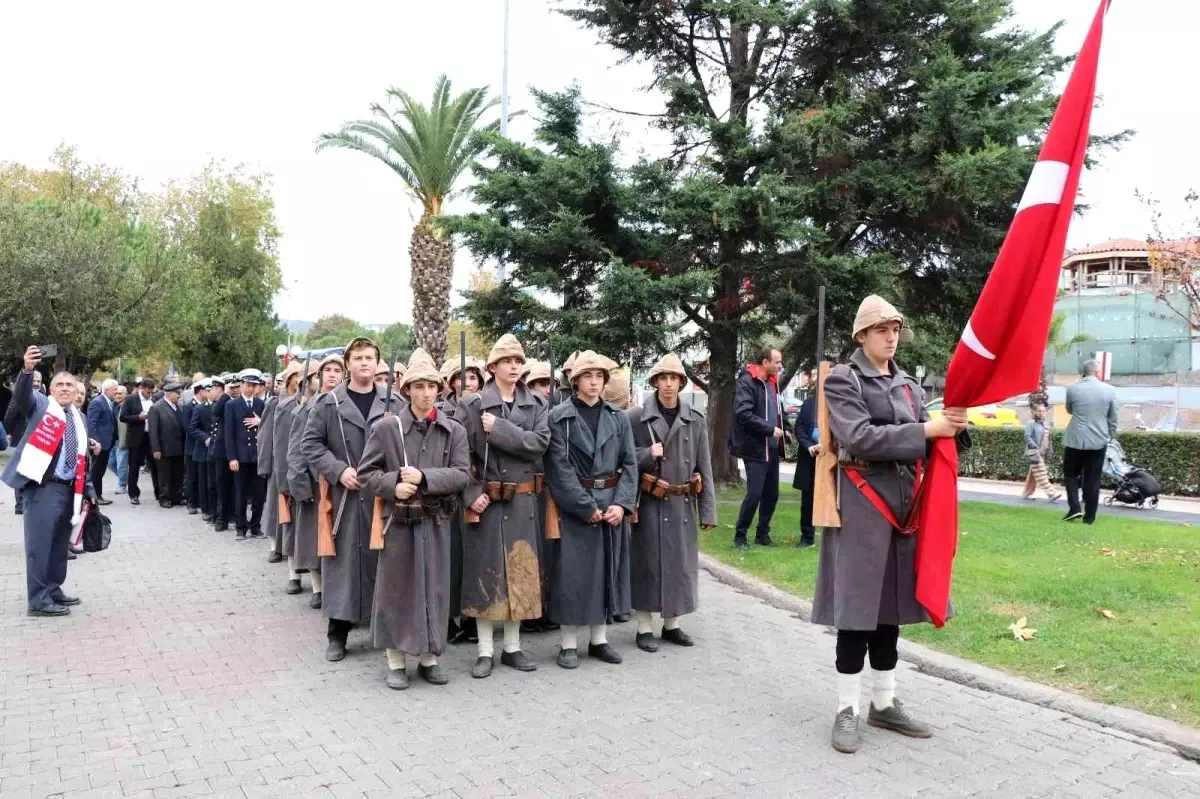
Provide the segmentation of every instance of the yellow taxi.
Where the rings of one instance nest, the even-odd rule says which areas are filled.
[[[968,425],[984,428],[1020,428],[1021,426],[1015,410],[997,405],[986,405],[968,409]],[[944,407],[944,400],[940,398],[927,403],[925,407],[931,418],[941,414]]]

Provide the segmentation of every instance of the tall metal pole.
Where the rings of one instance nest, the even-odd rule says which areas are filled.
[[[826,286],[820,286],[818,292],[817,332],[816,339],[816,368],[819,368],[821,362],[825,356],[824,348],[825,346],[825,302]]]
[[[504,0],[503,37],[503,55],[500,128],[501,135],[507,137],[509,110],[508,81],[509,17],[509,0]],[[497,279],[501,284],[506,280],[506,267],[504,261],[499,261],[497,268]]]

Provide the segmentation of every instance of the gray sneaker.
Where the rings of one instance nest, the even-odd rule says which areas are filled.
[[[868,715],[868,725],[875,727],[895,731],[907,736],[917,738],[931,738],[934,731],[927,725],[914,719],[907,714],[899,700],[894,700],[892,706],[883,710],[877,710],[872,703]]]
[[[832,729],[831,744],[834,749],[840,752],[851,754],[858,750],[860,743],[858,721],[858,716],[850,706],[838,712]]]

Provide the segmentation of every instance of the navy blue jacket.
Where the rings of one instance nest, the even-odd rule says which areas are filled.
[[[102,450],[108,451],[116,447],[118,440],[117,413],[112,402],[102,394],[91,401],[87,408],[87,425],[89,437],[100,443]]]
[[[228,402],[232,399],[229,394],[223,394],[211,407],[211,417],[210,436],[211,440],[208,450],[208,459],[227,462],[224,429],[224,412]]]
[[[787,434],[790,428],[784,415],[778,393],[769,390],[766,383],[756,377],[757,366],[752,365],[741,372],[736,382],[734,411],[735,417],[730,434],[730,451],[736,457],[744,460],[765,461],[770,457],[778,458],[783,452],[784,439],[775,440],[772,435],[777,426]],[[767,419],[768,413],[767,406],[768,396],[773,399],[775,406],[771,414],[776,424],[768,424]]]
[[[246,418],[257,416],[261,419],[264,409],[264,404],[261,398],[255,398],[249,406],[244,398],[231,398],[224,408],[223,432],[225,440],[225,458],[230,461],[236,460],[241,464],[258,462],[257,428],[247,428],[243,422]]]
[[[188,421],[186,450],[193,461],[202,462],[207,461],[208,455],[205,442],[211,434],[212,418],[212,405],[193,401]]]

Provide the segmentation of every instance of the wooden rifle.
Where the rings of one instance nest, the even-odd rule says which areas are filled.
[[[384,514],[386,502],[383,497],[375,497],[373,502],[372,519],[370,533],[369,546],[370,550],[382,550],[384,546],[383,540],[386,529]],[[396,361],[397,350],[393,349],[390,356],[387,404],[384,417],[390,419],[393,415],[391,410],[394,397],[394,365]],[[404,467],[408,466],[406,451],[404,445],[402,422],[397,421],[400,428],[402,453],[404,458]]]

